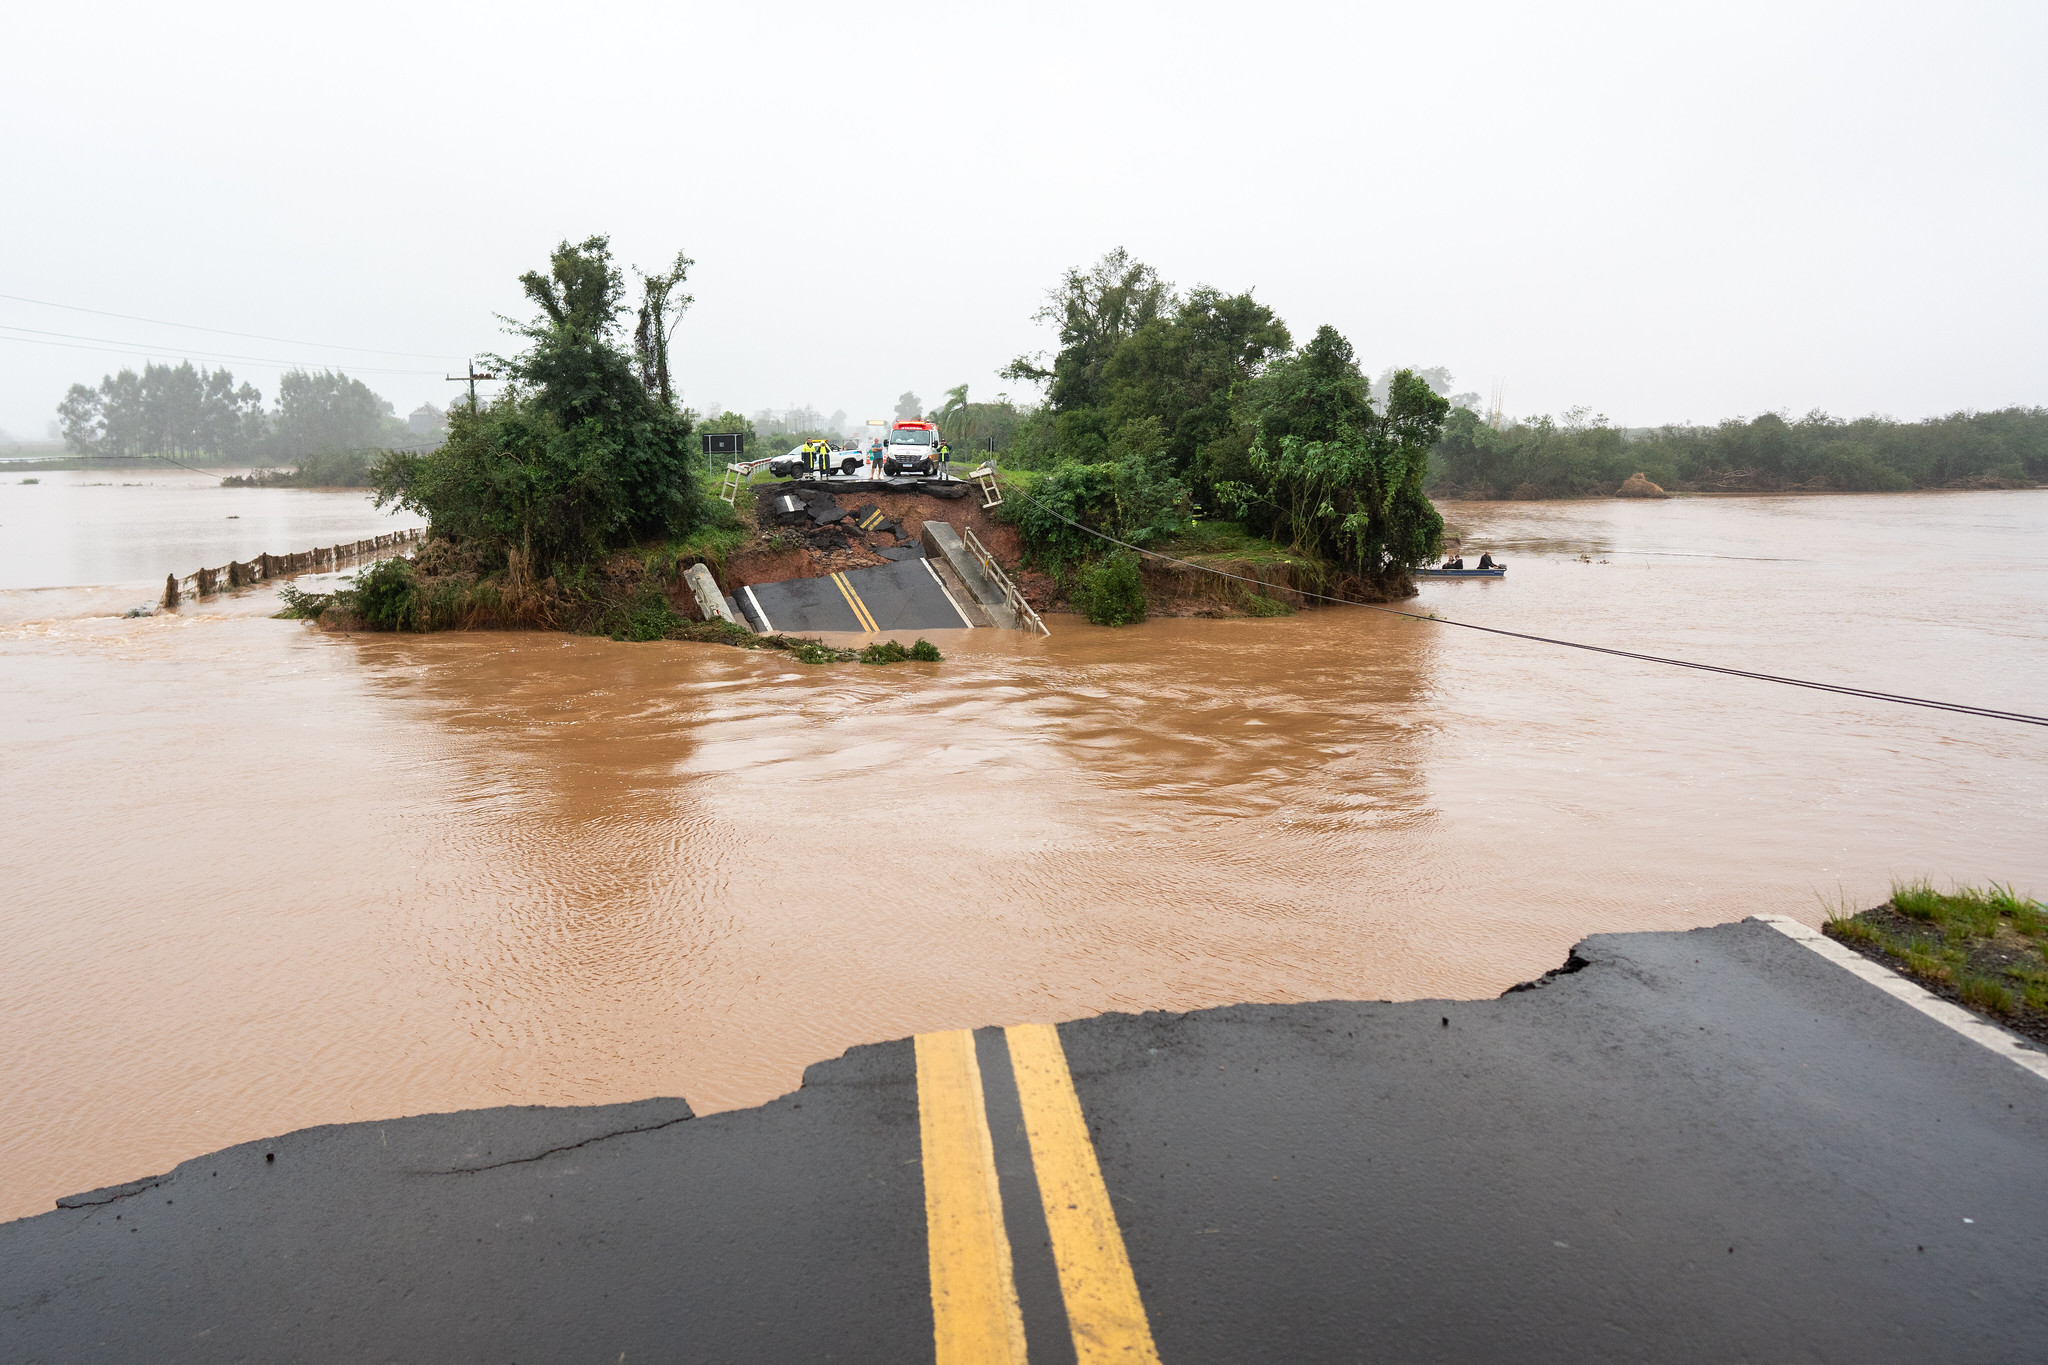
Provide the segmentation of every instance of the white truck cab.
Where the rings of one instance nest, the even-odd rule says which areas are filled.
[[[939,434],[934,423],[923,421],[897,421],[889,431],[884,447],[883,473],[890,476],[908,472],[935,474],[939,471],[935,449],[939,442]]]

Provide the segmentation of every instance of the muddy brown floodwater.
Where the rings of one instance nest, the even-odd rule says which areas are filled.
[[[308,1125],[513,1102],[592,1103],[678,1093],[705,1111],[757,1102],[795,1086],[804,1065],[858,1043],[938,1028],[1256,1000],[1490,995],[1552,967],[1588,932],[1693,926],[1769,910],[1819,919],[1819,894],[1870,904],[1892,875],[2048,884],[2048,731],[1638,665],[1345,608],[1271,621],[1168,621],[1112,632],[1056,616],[1049,641],[987,631],[946,635],[944,664],[814,669],[732,649],[529,635],[346,638],[267,618],[262,594],[148,620],[92,616],[92,594],[0,595],[0,910],[0,1217],[34,1213],[70,1191],[155,1172],[213,1147]],[[1492,547],[1512,564],[1507,582],[1428,584],[1420,608],[1461,619],[2020,710],[2048,712],[2048,492],[1449,508],[1471,548]]]

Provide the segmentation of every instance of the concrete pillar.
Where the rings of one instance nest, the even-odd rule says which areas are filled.
[[[167,608],[176,608],[179,604],[179,581],[175,573],[167,575],[166,583],[161,605]]]

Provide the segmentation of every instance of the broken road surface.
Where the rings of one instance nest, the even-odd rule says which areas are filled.
[[[929,1035],[866,1047],[809,1068],[803,1089],[759,1108],[694,1119],[680,1099],[570,1110],[506,1109],[319,1128],[240,1146],[0,1228],[0,1357],[10,1360],[310,1359],[1097,1362],[1934,1360],[2038,1360],[2048,1339],[2048,1083],[1753,920],[1690,933],[1599,936],[1580,946],[1576,969],[1492,1001],[1257,1005]]]

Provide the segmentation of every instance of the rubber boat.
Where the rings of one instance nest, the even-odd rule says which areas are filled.
[[[1419,579],[1503,579],[1506,572],[1505,565],[1489,569],[1460,569],[1422,568],[1414,571],[1413,576]]]

